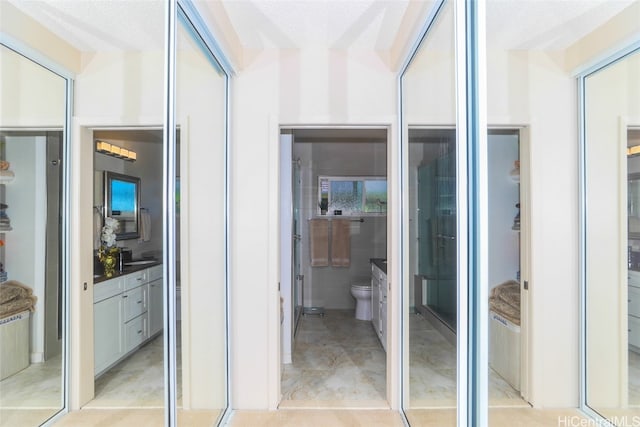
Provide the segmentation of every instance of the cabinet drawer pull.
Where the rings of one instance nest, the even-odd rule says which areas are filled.
[[[138,299],[137,304],[142,304],[142,302],[143,301],[139,300]]]
[[[137,334],[138,332],[138,334],[142,334],[142,330],[138,330]]]
[[[123,295],[122,298],[128,298],[128,295]]]

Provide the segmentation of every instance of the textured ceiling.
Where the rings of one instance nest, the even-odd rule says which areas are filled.
[[[164,45],[164,16],[165,2],[160,0],[1,0],[9,2],[26,14],[31,16],[43,25],[82,52],[108,51],[132,51],[162,49]]]
[[[251,49],[311,47],[332,48],[356,48],[376,50],[390,49],[399,30],[418,26],[424,11],[431,7],[433,1],[421,0],[196,0],[199,6],[225,14],[229,26],[225,31],[231,31],[242,47]],[[164,37],[164,0],[0,0],[9,2],[37,20],[81,51],[88,52],[97,51],[162,49]],[[487,36],[489,46],[517,49],[564,49],[627,7],[635,0],[489,0],[487,4]]]
[[[562,50],[568,47],[607,21],[627,7],[638,0],[489,0],[487,4],[487,46],[520,49]]]
[[[366,0],[260,0],[256,1],[236,0],[224,0],[223,4],[242,45],[252,49],[270,48],[274,47],[287,48],[305,47],[358,48],[378,50],[388,50],[393,43],[408,6],[409,0],[388,0],[384,1]],[[419,2],[427,5],[432,2]]]

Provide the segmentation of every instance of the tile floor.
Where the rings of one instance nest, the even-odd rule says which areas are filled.
[[[325,316],[303,316],[296,338],[292,364],[284,365],[281,384],[282,400],[279,408],[388,408],[386,397],[386,355],[370,322],[355,320],[353,310],[326,310]],[[412,314],[410,318],[410,404],[412,408],[456,408],[456,349],[420,315]],[[490,404],[494,406],[529,406],[512,387],[494,372],[490,371]]]
[[[282,400],[280,407],[320,407],[351,406],[386,407],[386,355],[370,322],[355,319],[353,310],[326,310],[325,316],[311,315],[302,316],[296,337],[292,364],[284,365],[281,384]]]
[[[409,376],[410,380],[410,407],[415,409],[424,408],[454,408],[456,404],[456,380],[457,372],[456,347],[448,341],[420,314],[410,314],[409,324],[410,358]],[[493,370],[489,368],[489,405],[494,406],[505,406],[526,407],[530,406],[520,396],[519,392],[514,389]]]
[[[56,356],[43,363],[33,364],[21,371],[0,381],[0,427],[32,426],[39,425],[51,417],[62,408],[62,367],[61,356]]]
[[[84,407],[90,409],[103,408],[160,408],[164,407],[164,389],[163,336],[160,335],[142,347],[128,358],[112,368],[95,381],[95,398]],[[179,359],[177,362],[178,402],[180,406],[181,388],[181,363]],[[178,350],[178,360],[181,355]]]

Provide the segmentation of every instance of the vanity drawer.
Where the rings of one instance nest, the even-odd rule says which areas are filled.
[[[628,316],[628,343],[637,347],[640,347],[640,319],[632,316]]]
[[[628,286],[628,314],[633,316],[640,317],[640,289],[634,287]]]
[[[106,299],[119,294],[123,291],[123,281],[122,277],[120,277],[100,282],[94,285],[94,292],[93,301],[94,303],[99,302]]]
[[[149,270],[146,269],[138,271],[125,275],[125,290],[131,289],[142,285],[147,282],[147,277],[148,271]]]
[[[124,303],[124,321],[126,322],[146,312],[147,310],[147,286],[141,286],[139,287],[125,292],[122,296]]]
[[[140,316],[131,320],[124,325],[125,349],[125,353],[132,350],[141,344],[145,341],[147,337],[147,333],[146,316]]]
[[[148,275],[147,280],[150,282],[160,278],[162,278],[163,272],[162,265],[155,265],[157,266],[150,267],[148,270]]]

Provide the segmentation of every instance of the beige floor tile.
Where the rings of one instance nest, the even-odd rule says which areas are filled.
[[[71,412],[54,424],[57,427],[151,427],[164,425],[164,409],[83,409],[83,410]]]
[[[324,316],[303,316],[296,337],[292,364],[284,365],[281,384],[283,398],[281,407],[330,407],[329,402],[338,402],[338,407],[345,407],[341,402],[347,402],[346,407],[353,406],[350,402],[361,401],[368,407],[370,401],[382,402],[382,406],[386,406],[386,355],[370,322],[355,319],[354,310],[326,310]]]
[[[573,426],[584,425],[581,420],[586,420],[584,416],[576,409],[571,408],[567,409],[545,410],[530,408],[489,408],[489,427],[557,427],[562,425]],[[407,416],[411,427],[441,427],[456,426],[456,409],[421,409],[408,411]]]
[[[0,408],[0,427],[28,427],[39,426],[57,413],[60,409],[37,409],[33,408],[25,409],[10,409]]]
[[[164,409],[148,409],[85,409],[69,413],[54,425],[58,427],[159,427],[164,426]],[[210,427],[216,425],[221,414],[220,410],[212,411],[186,411],[178,410],[178,425],[185,427]]]
[[[232,427],[333,427],[354,427],[358,426],[367,427],[402,427],[403,423],[399,413],[389,410],[280,410],[278,411],[236,411],[232,416],[228,425]]]
[[[492,427],[539,427],[578,426],[586,425],[587,418],[574,408],[547,410],[549,409],[521,408],[489,408],[489,425]]]
[[[280,410],[271,412],[265,411],[238,411],[234,413],[229,422],[229,427],[256,427],[260,426],[271,427],[340,427],[363,426],[403,426],[400,414],[391,410]],[[579,413],[577,409],[544,410],[530,408],[495,408],[489,410],[489,427],[556,427],[560,425],[585,425],[586,418]],[[456,426],[456,409],[422,409],[409,411],[407,415],[411,427],[439,427]]]

